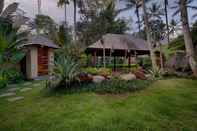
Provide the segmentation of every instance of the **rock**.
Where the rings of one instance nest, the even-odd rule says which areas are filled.
[[[127,81],[134,80],[136,80],[136,76],[133,74],[122,74],[124,75],[120,75],[120,79]]]
[[[80,73],[78,76],[81,82],[91,82],[93,80],[93,76],[89,74],[85,73]]]
[[[150,75],[152,74],[147,74],[145,75],[147,79],[148,77],[148,79],[153,77]]]
[[[100,83],[105,80],[105,77],[101,76],[93,76],[93,82],[96,83]]]
[[[9,102],[13,102],[24,99],[24,97],[15,97],[7,99]]]
[[[22,85],[24,86],[29,86],[33,84],[31,82],[27,82]]]
[[[17,86],[17,84],[10,84],[6,87],[11,88],[16,88]]]
[[[6,97],[15,96],[17,94],[15,93],[4,93],[6,94],[2,94],[1,93],[0,98]]]
[[[32,88],[24,88],[19,91],[21,92],[26,92],[30,90],[32,90]]]
[[[138,79],[142,80],[146,80],[147,78],[144,73],[145,72],[143,72],[139,70],[140,71],[135,71],[134,73],[137,78]]]
[[[14,92],[18,90],[18,88],[10,88],[6,91],[10,92]]]

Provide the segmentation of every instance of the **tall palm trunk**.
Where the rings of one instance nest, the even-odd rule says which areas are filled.
[[[166,23],[167,29],[167,33],[168,45],[170,42],[170,36],[168,35],[170,35],[169,31],[169,27],[168,16],[168,9],[167,8],[168,4],[168,0],[164,0],[165,9],[165,13]]]
[[[149,32],[151,32],[150,29],[148,18],[146,7],[145,2],[145,0],[142,0],[142,6],[144,15],[145,29],[147,37],[147,41],[149,46],[150,53],[152,64],[153,71],[154,70],[158,69],[157,68],[156,59],[154,51],[152,44],[152,42],[151,33]]]
[[[77,16],[77,3],[76,2],[78,1],[74,0],[73,0],[74,8],[74,39],[76,42],[76,32],[77,18],[76,19]]]
[[[41,0],[38,0],[38,14],[41,14]]]
[[[67,0],[65,0],[64,3],[65,15],[65,26],[67,26]]]
[[[186,51],[190,66],[192,70],[194,75],[197,76],[197,62],[195,58],[195,53],[194,46],[193,44],[191,35],[190,30],[188,16],[187,5],[186,7],[187,3],[187,0],[180,0],[180,5],[181,17],[182,25],[184,36],[185,45]]]
[[[136,14],[138,21],[137,20],[138,26],[139,33],[141,31],[141,27],[140,20],[139,8],[137,6],[136,8]]]

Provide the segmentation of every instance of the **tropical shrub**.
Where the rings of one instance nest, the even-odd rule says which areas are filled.
[[[0,75],[4,78],[6,78],[7,83],[18,83],[24,80],[24,78],[21,72],[20,72],[15,69],[11,68],[6,68],[8,69],[1,69],[0,71]]]
[[[73,87],[72,88],[68,88],[66,89],[60,90],[60,93],[75,93],[88,92],[92,92],[100,94],[122,94],[132,92],[138,91],[143,89],[149,86],[153,81],[151,80],[139,80],[127,81],[123,81],[117,78],[112,79],[101,83],[82,83],[77,85],[73,85]]]
[[[56,61],[55,62],[54,74],[58,80],[59,82],[58,81],[58,86],[63,86],[70,87],[70,84],[75,81],[77,80],[77,76],[79,72],[79,66],[72,58],[68,57],[60,57],[62,56],[58,57]]]
[[[155,69],[157,70],[150,70],[147,72],[151,75],[152,79],[161,79],[162,77],[162,72],[160,68]]]
[[[20,72],[15,69],[9,69],[8,71],[7,69],[7,74],[6,75],[9,82],[10,83],[18,83],[24,80],[24,77],[21,72]]]
[[[82,71],[83,72],[93,75],[98,75],[105,76],[106,77],[111,75],[112,73],[112,69],[106,68],[99,68],[89,67],[87,68],[83,68]]]
[[[85,68],[82,68],[81,71],[84,72],[85,72],[92,75],[97,75],[98,73],[98,69],[93,67],[89,67]]]
[[[99,69],[98,70],[98,75],[105,76],[106,77],[111,75],[112,74],[112,70],[107,68],[101,68]]]
[[[1,74],[0,75],[0,89],[6,87],[8,82],[6,77]]]

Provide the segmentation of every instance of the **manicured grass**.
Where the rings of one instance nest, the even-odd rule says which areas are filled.
[[[4,99],[0,98],[0,131],[130,131],[134,130],[141,131],[190,131],[197,131],[197,80],[175,79],[170,80],[161,80],[154,83],[150,87],[138,92],[118,95],[101,95],[93,93],[83,93],[59,95],[47,96],[42,87],[35,87],[32,91],[19,94],[25,96],[24,100],[13,103],[9,103]]]

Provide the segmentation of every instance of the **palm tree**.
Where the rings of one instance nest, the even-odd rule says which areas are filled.
[[[163,9],[160,7],[162,6],[157,3],[152,3],[150,7],[149,6],[148,11],[149,19],[153,20],[162,19],[163,14],[164,16]]]
[[[160,5],[156,3],[152,3],[151,7],[149,8],[148,9],[150,25],[152,38],[153,38],[153,44],[156,45],[157,45],[158,42],[158,44],[160,52],[160,59],[161,71],[164,71],[163,57],[163,53],[162,48],[160,41],[163,37],[165,34],[164,30],[165,24],[163,22],[162,17],[164,14],[163,15],[163,10]]]
[[[193,72],[194,76],[197,76],[197,62],[195,56],[195,52],[193,43],[191,34],[190,29],[188,15],[188,10],[186,9],[190,8],[193,9],[197,9],[197,7],[195,6],[189,5],[194,1],[192,0],[180,0],[177,2],[175,2],[177,5],[173,7],[171,7],[177,9],[175,13],[173,14],[176,15],[179,13],[180,13],[181,17],[182,24],[182,28],[184,37],[186,52],[189,62],[191,68]]]
[[[142,4],[143,13],[145,14],[143,14],[144,18],[144,23],[147,39],[148,45],[149,43],[150,55],[152,63],[152,66],[153,70],[156,70],[157,68],[156,60],[154,51],[152,43],[152,39],[151,34],[150,25],[148,17],[147,9],[145,4],[145,0],[141,0]]]
[[[74,27],[73,25],[74,31],[74,40],[76,40],[76,32],[77,18],[77,2],[79,1],[75,0],[71,0],[73,1],[74,9],[74,15],[73,13],[74,19]],[[69,0],[59,0],[58,2],[58,6],[63,6],[64,4],[65,8],[65,22],[68,21],[66,19],[67,15],[66,14],[67,14],[66,7],[68,3],[69,5]]]
[[[74,29],[74,39],[76,42],[76,33],[77,19],[77,0],[73,0],[74,8],[74,27],[73,25]]]
[[[127,4],[127,8],[123,9],[125,10],[132,9],[130,8],[135,8],[135,13],[137,17],[137,21],[139,33],[141,30],[141,25],[140,14],[139,10],[141,6],[141,4],[140,0],[126,0]]]
[[[168,20],[169,22],[168,17],[168,0],[164,0],[165,11],[166,25],[167,29],[167,33],[168,45],[170,41],[169,25],[169,24]]]
[[[38,0],[38,14],[41,14],[41,0]]]
[[[58,2],[58,6],[64,6],[65,12],[65,27],[67,24],[67,5],[69,4],[69,0],[59,0]]]

